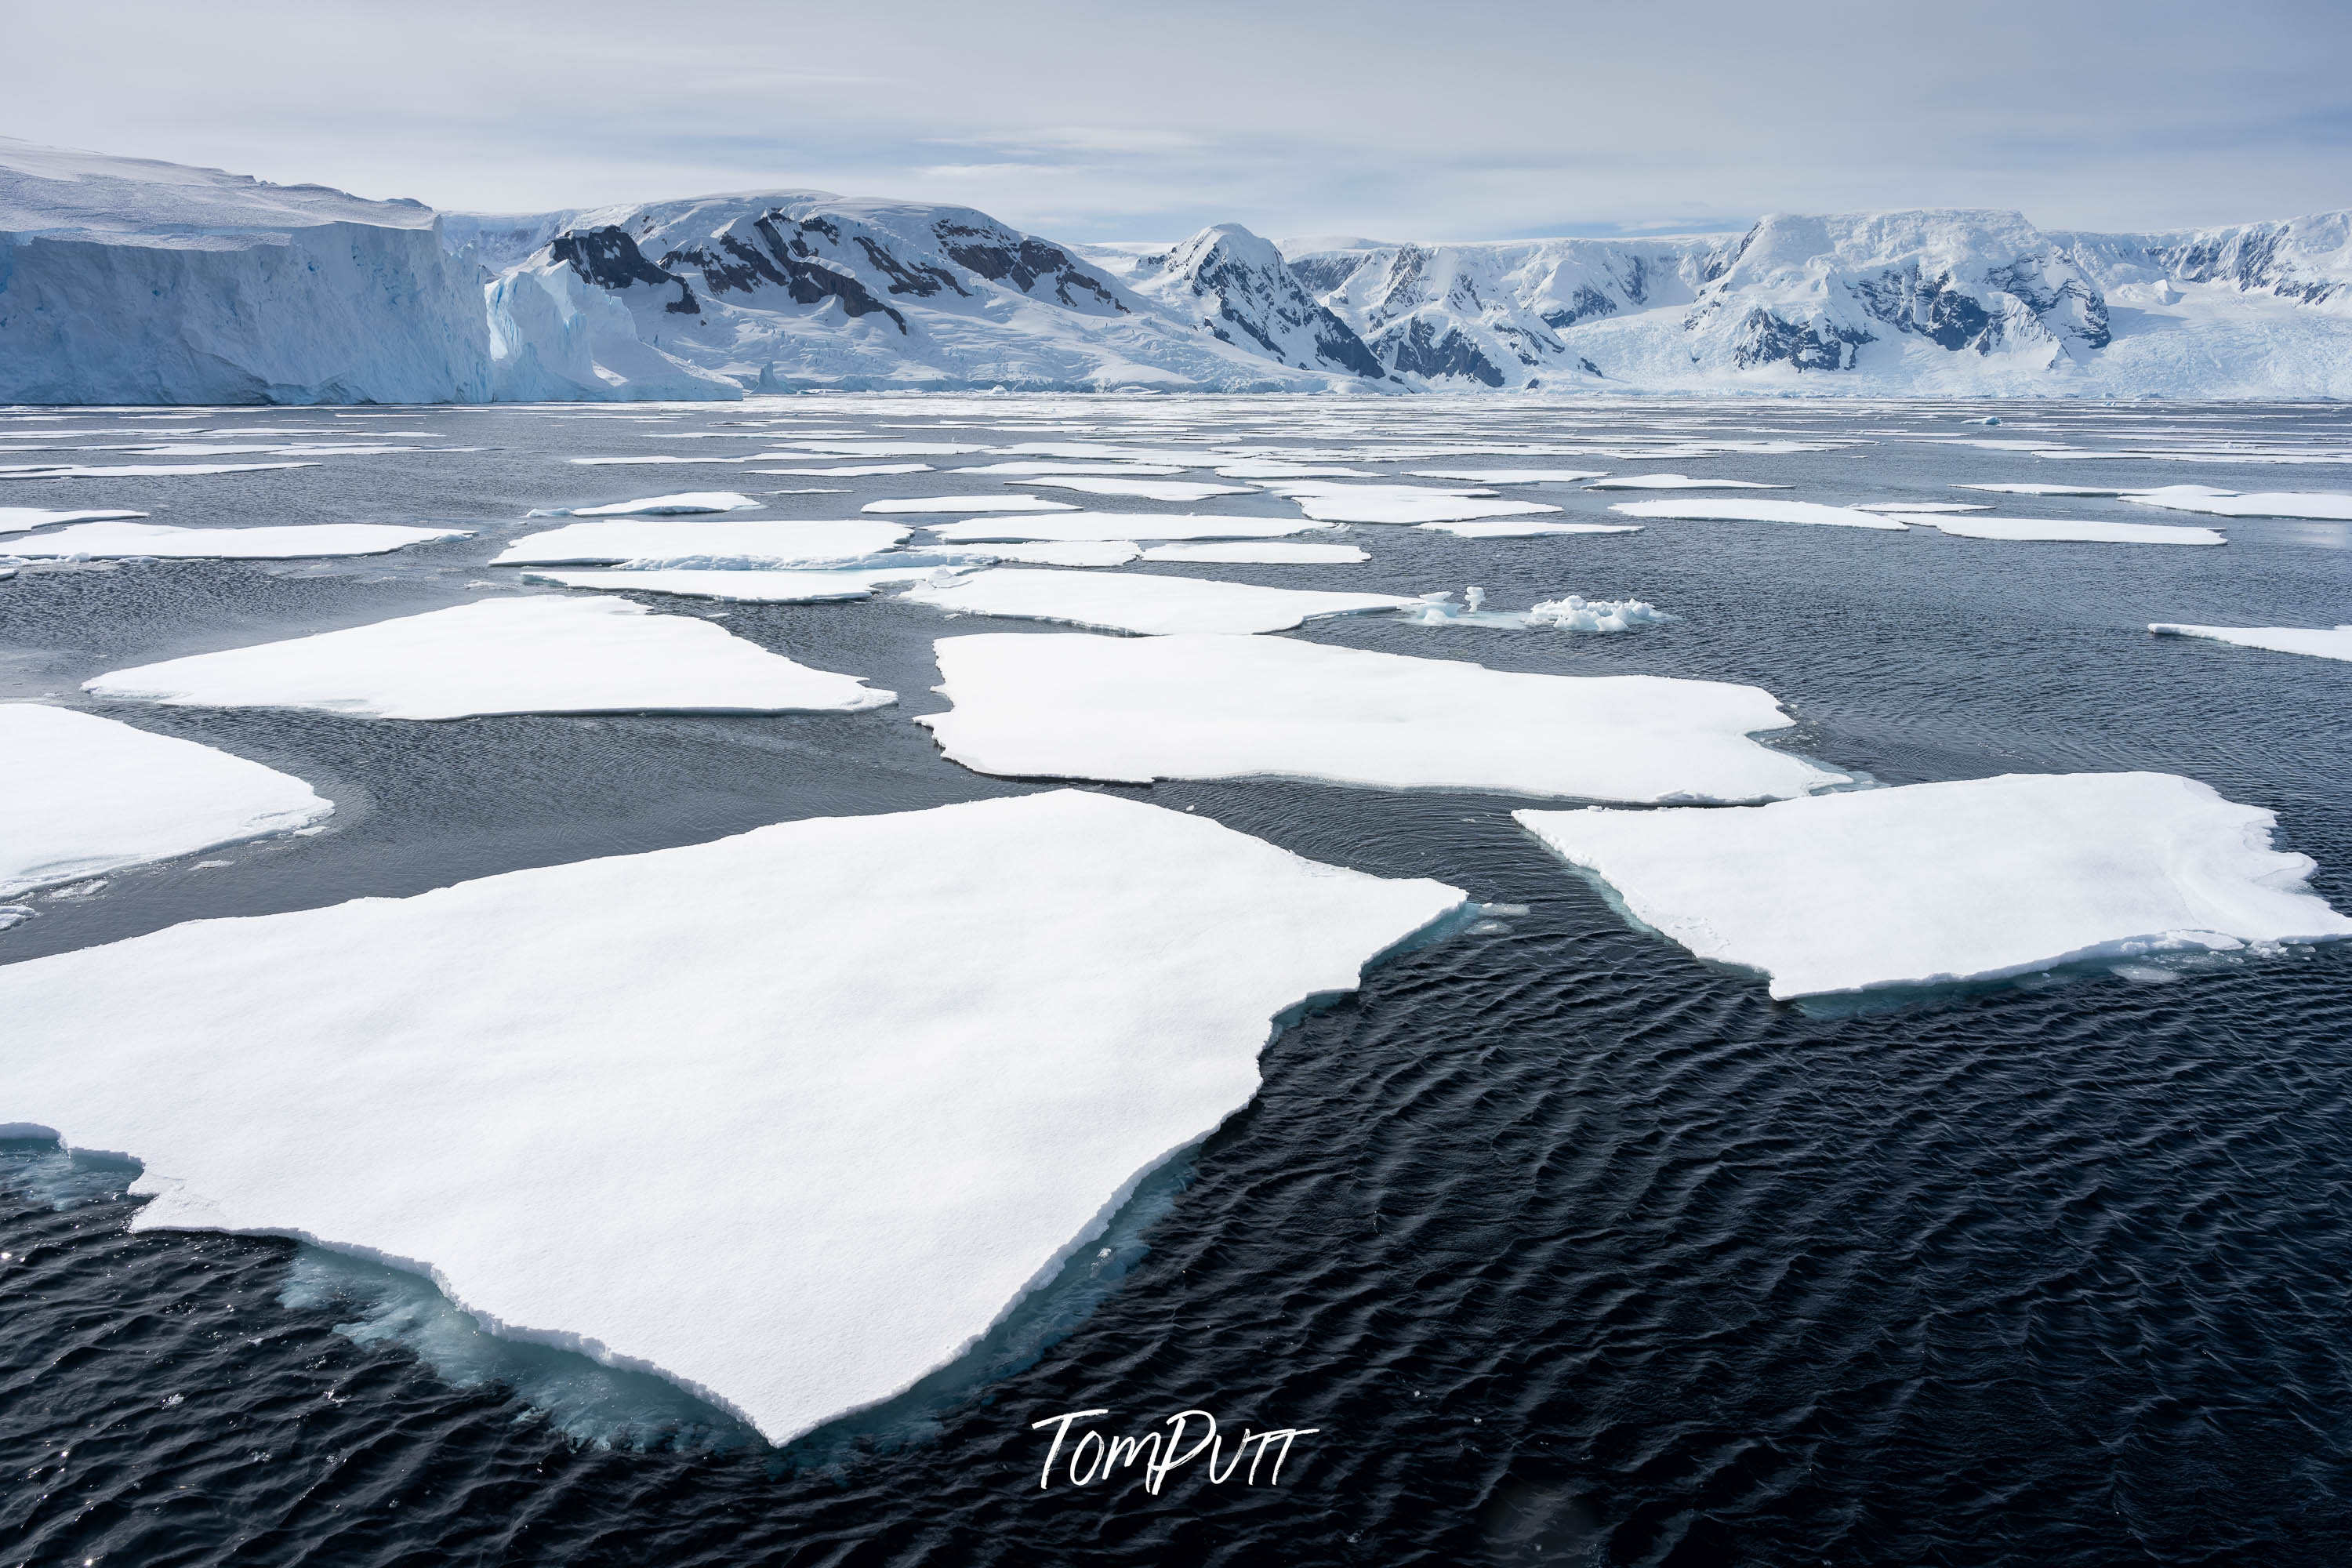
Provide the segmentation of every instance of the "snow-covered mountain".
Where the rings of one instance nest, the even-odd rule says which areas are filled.
[[[0,142],[0,400],[29,402],[429,401],[719,398],[801,388],[1408,392],[1691,392],[2035,396],[2352,397],[2352,212],[2208,230],[2127,236],[2043,231],[2016,213],[1974,210],[1765,217],[1743,234],[1417,245],[1340,237],[1273,245],[1234,224],[1213,226],[1176,245],[1063,246],[965,208],[779,191],[544,214],[462,215],[174,165]]]
[[[278,186],[214,170],[47,148],[0,137],[0,403],[282,403],[472,401],[490,395],[487,328],[475,269],[446,256],[433,211],[415,202],[368,202],[320,185]]]

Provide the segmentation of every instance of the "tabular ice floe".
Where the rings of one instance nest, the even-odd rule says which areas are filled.
[[[1489,499],[1429,488],[1275,480],[1265,486],[1293,500],[1308,518],[1329,522],[1412,524],[1559,512],[1560,508],[1544,503]]]
[[[1766,973],[1775,998],[1996,978],[2078,961],[2352,936],[2352,921],[2302,888],[2314,862],[2270,847],[2273,813],[2228,802],[2207,785],[2169,774],[2128,773],[2001,777],[1852,792],[1738,810],[1520,811],[1517,818],[1559,854],[1610,884],[1634,918],[1706,959]]]
[[[468,538],[474,531],[352,523],[195,528],[132,522],[92,522],[9,542],[6,552],[27,558],[112,557],[138,556],[181,559],[282,559],[380,554],[425,542]]]
[[[278,462],[256,464],[194,465],[38,466],[0,468],[0,480],[26,480],[78,478],[205,476],[297,468],[321,466],[312,462]]]
[[[508,873],[422,894],[251,919],[206,921],[0,969],[0,1120],[53,1127],[68,1145],[123,1151],[144,1163],[136,1226],[286,1235],[430,1271],[455,1300],[499,1331],[655,1372],[741,1415],[776,1443],[893,1394],[954,1359],[1062,1258],[1093,1238],[1139,1179],[1249,1101],[1275,1018],[1311,996],[1353,990],[1366,963],[1461,906],[1458,889],[1318,865],[1200,817],[1083,792],[1059,791],[916,812],[786,823],[709,844]]]
[[[1311,618],[1410,608],[1417,601],[1401,595],[1290,589],[1161,574],[1108,576],[1054,571],[990,570],[944,584],[928,584],[910,589],[901,599],[957,613],[1060,622],[1147,636],[1189,633],[1255,634],[1290,629]]]
[[[84,683],[95,696],[188,706],[301,708],[350,715],[409,720],[442,720],[488,714],[615,712],[758,713],[856,710],[891,703],[896,694],[866,687],[858,678],[814,669],[747,642],[704,619],[653,614],[628,601],[537,596],[488,601],[336,631],[110,672]]]
[[[1719,479],[1697,479],[1672,473],[1662,473],[1623,477],[1601,480],[1583,487],[1589,489],[1645,489],[1675,490],[1708,489],[1785,489],[1790,486],[1754,481]]]
[[[868,502],[860,509],[864,512],[884,514],[919,514],[946,512],[1003,512],[1071,510],[1078,510],[1070,503],[1033,496],[1016,495],[968,495],[888,499]]]
[[[2237,493],[2194,486],[2176,486],[2127,493],[2122,498],[2132,503],[2230,517],[2252,517],[2352,521],[2352,492],[2277,492]]]
[[[856,601],[870,598],[881,584],[917,580],[929,571],[905,572],[680,569],[594,570],[524,569],[522,581],[570,588],[618,592],[638,592],[753,603],[816,603]]]
[[[2158,635],[2208,639],[2257,649],[2352,661],[2352,625],[2339,625],[2332,629],[2292,627],[2239,627],[2160,623],[2151,624],[2147,630]]]
[[[1795,501],[1759,500],[1647,500],[1612,504],[1612,511],[1642,518],[1691,521],[1766,521],[1798,524],[1839,526],[1903,531],[1906,523],[1853,508]]]
[[[1203,482],[1150,479],[1072,477],[1068,478],[1028,478],[1005,482],[1067,489],[1091,495],[1123,497],[1183,503],[1196,502],[1216,497],[1255,493],[1248,488]]]
[[[80,522],[121,521],[142,518],[151,514],[142,511],[121,510],[71,510],[18,507],[0,507],[0,533],[22,531],[49,525]]]
[[[1581,470],[1560,468],[1518,468],[1483,470],[1458,469],[1447,470],[1412,470],[1411,477],[1466,481],[1477,485],[1564,483],[1605,478],[1607,470]]]
[[[1475,539],[1536,537],[1548,535],[1632,533],[1643,531],[1642,525],[1549,522],[1534,521],[1469,521],[1429,522],[1415,525],[1421,530]]]
[[[1360,563],[1370,560],[1368,552],[1354,545],[1271,541],[1160,544],[1142,552],[1142,560],[1158,562],[1234,564],[1322,564]]]
[[[736,492],[686,492],[590,507],[534,510],[526,515],[532,517],[575,516],[588,518],[629,515],[678,515],[721,512],[756,508],[765,504],[759,500]]]
[[[307,826],[328,816],[334,807],[303,781],[206,745],[144,731],[118,721],[63,709],[19,702],[0,704],[0,897]]]
[[[575,523],[520,538],[491,561],[491,565],[567,565],[629,562],[646,566],[698,566],[722,563],[784,568],[856,563],[891,548],[908,536],[906,527],[877,521],[668,521],[651,519],[615,519]]]
[[[1312,521],[1199,515],[1080,512],[1004,519],[983,518],[929,526],[929,531],[942,542],[985,543],[995,542],[1165,541],[1274,538],[1333,529],[1334,524]]]
[[[951,760],[982,773],[1145,783],[1157,779],[1284,777],[1372,787],[1469,789],[1634,803],[1779,800],[1846,779],[1749,738],[1791,723],[1769,693],[1751,686],[1645,676],[1573,677],[1496,672],[1470,662],[1406,657],[1274,637],[1196,635],[1130,639],[1087,636],[998,634],[943,638],[935,645],[952,710],[919,716]]]
[[[2018,519],[1900,512],[1899,520],[1968,539],[2014,542],[2074,542],[2210,546],[2227,544],[2227,538],[2210,528],[2093,520]]]

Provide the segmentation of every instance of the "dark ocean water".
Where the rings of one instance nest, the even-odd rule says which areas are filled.
[[[1437,876],[1525,912],[1400,956],[1268,1047],[1258,1100],[1140,1193],[1108,1237],[963,1365],[893,1405],[776,1451],[657,1383],[483,1342],[425,1288],[268,1239],[127,1231],[129,1169],[28,1143],[0,1148],[0,1564],[1493,1563],[2345,1563],[2352,1548],[2352,950],[2316,949],[2128,979],[2102,967],[1949,993],[1792,1008],[1626,924],[1508,820],[1515,800],[1249,782],[1133,790],[1322,859],[1382,874]],[[2319,859],[2315,889],[2352,910],[2352,665],[2147,636],[2149,620],[2317,626],[2352,620],[2352,525],[2242,520],[2222,550],[2013,543],[1757,523],[1654,522],[1642,534],[1479,542],[1366,526],[1362,567],[1128,567],[1286,584],[1420,592],[1478,583],[1502,608],[1566,593],[1647,598],[1683,618],[1622,637],[1340,619],[1293,635],[1528,670],[1696,675],[1764,685],[1800,720],[1780,743],[1892,784],[2015,771],[2163,769],[2278,812],[2282,844]],[[523,510],[692,489],[845,485],[851,495],[778,497],[780,516],[848,516],[866,499],[976,488],[950,475],[760,479],[722,467],[579,468],[562,456],[636,449],[641,432],[784,416],[880,439],[1214,441],[1358,454],[1357,468],[1554,466],[1765,479],[1811,500],[2000,500],[2000,515],[2212,522],[2104,499],[1969,497],[1958,481],[2344,489],[2352,466],[2059,459],[1896,437],[2042,438],[2086,450],[2242,438],[2352,455],[2352,416],[2333,408],[1998,406],[1904,405],[803,398],[755,409],[422,411],[412,422],[492,451],[338,459],[288,473],[0,485],[0,505],[139,507],[170,521],[475,521],[484,537],[362,563],[161,564],[27,574],[0,585],[0,698],[59,696],[106,668],[461,603]],[[900,707],[841,719],[514,718],[427,724],[110,705],[109,716],[225,747],[309,779],[339,804],[333,829],[129,872],[0,936],[0,963],[115,940],[191,918],[302,908],[530,866],[690,842],[801,816],[898,810],[1026,789],[947,764],[908,715],[938,708],[929,642],[944,630],[1038,630],[878,604],[727,608],[730,630],[898,690]],[[1235,1426],[1302,1428],[1277,1485],[1040,1487],[1041,1418],[1104,1406],[1123,1433],[1195,1406]],[[1507,455],[1367,462],[1366,447],[1586,438],[1596,429],[1752,440],[1878,434],[1842,450],[1640,460]],[[247,410],[172,426],[349,426],[324,411]],[[1550,487],[1520,492],[1598,520],[1616,496]],[[72,429],[163,424],[70,414]],[[1213,507],[1289,514],[1269,496]]]

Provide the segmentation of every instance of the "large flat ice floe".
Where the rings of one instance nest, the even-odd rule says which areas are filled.
[[[1134,541],[1164,541],[1273,538],[1332,530],[1334,524],[1300,520],[1194,515],[1083,512],[1003,519],[978,519],[929,526],[933,537],[948,542]]]
[[[1699,500],[1654,500],[1612,503],[1611,510],[1633,517],[1689,521],[1748,521],[1901,531],[1907,525],[1898,521],[1855,509],[1798,501]]]
[[[254,464],[60,466],[52,465],[0,468],[0,479],[28,480],[54,479],[208,476],[317,467],[315,462],[294,461]]]
[[[1141,1176],[1249,1102],[1274,1019],[1309,997],[1354,989],[1364,965],[1461,905],[1458,889],[1318,865],[1200,817],[1083,792],[1058,791],[915,812],[786,823],[709,844],[505,874],[423,894],[252,919],[213,921],[0,969],[0,1120],[53,1128],[68,1145],[127,1152],[144,1163],[136,1226],[289,1235],[431,1274],[451,1298],[496,1328],[658,1373],[737,1413],[777,1443],[895,1394],[956,1357],[1068,1252],[1090,1240]]]
[[[887,499],[866,503],[860,509],[864,512],[880,514],[918,514],[963,512],[1069,511],[1078,510],[1070,503],[1033,496],[1008,494],[975,496],[945,496]]]
[[[1360,563],[1370,560],[1367,551],[1347,544],[1267,541],[1161,544],[1142,552],[1142,560],[1158,562],[1241,564],[1321,564]]]
[[[301,780],[201,743],[150,733],[116,721],[39,704],[17,702],[0,705],[0,897],[310,825],[334,809]]]
[[[1560,508],[1544,503],[1484,498],[1454,491],[1419,487],[1274,480],[1265,485],[1288,498],[1311,520],[1339,523],[1415,524],[1559,512]]]
[[[1661,473],[1609,479],[1583,487],[1594,490],[1631,489],[1681,490],[1712,489],[1759,489],[1792,488],[1786,485],[1724,479],[1699,479],[1671,473]]]
[[[751,603],[817,603],[857,601],[871,598],[881,585],[920,580],[932,569],[884,571],[846,570],[828,571],[682,569],[613,570],[524,569],[523,582],[606,592],[637,592]]]
[[[2126,494],[2122,499],[2136,504],[2231,517],[2340,521],[2352,521],[2352,493],[2322,491],[2237,493],[2194,486],[2175,486]]]
[[[2273,627],[2241,627],[2160,623],[2149,625],[2149,631],[2158,635],[2209,639],[2257,649],[2352,661],[2352,625],[2341,625],[2333,628]]]
[[[151,515],[143,511],[92,510],[73,510],[23,507],[0,507],[0,533],[21,531],[51,525],[79,522],[131,520]]]
[[[822,566],[857,562],[891,548],[908,536],[906,527],[877,521],[668,521],[655,519],[615,519],[572,524],[518,539],[491,562],[492,565],[557,565],[634,563],[646,567],[729,565],[781,568]]]
[[[1791,723],[1769,693],[1750,686],[1644,676],[1571,677],[1497,672],[1469,662],[1406,657],[1267,637],[1175,636],[1134,639],[1086,636],[994,634],[943,638],[935,645],[951,711],[919,716],[950,759],[983,773],[1126,781],[1276,776],[1375,787],[1473,789],[1633,803],[1780,800],[1845,779],[1749,738]]]
[[[1916,526],[1934,528],[1958,537],[1990,541],[2210,546],[2227,544],[2227,538],[2210,528],[2094,520],[2020,519],[1896,512],[1898,519]]]
[[[1435,470],[1412,470],[1411,477],[1464,481],[1479,486],[1517,484],[1565,483],[1605,478],[1607,470],[1583,470],[1562,468],[1503,468],[1485,470],[1461,469]]]
[[[1418,601],[1395,595],[1299,590],[1163,574],[1100,574],[1075,572],[1005,569],[986,571],[947,584],[916,585],[901,598],[954,613],[1060,622],[1147,636],[1189,633],[1256,634],[1289,629],[1316,617],[1408,609]]]
[[[110,521],[79,524],[56,532],[10,541],[5,552],[26,558],[146,557],[182,559],[284,559],[380,554],[422,542],[470,537],[473,531],[356,523],[276,525],[206,528]]]
[[[2273,813],[2225,801],[2209,786],[2170,774],[2128,773],[2000,777],[1844,793],[1742,810],[1519,811],[1517,819],[1562,857],[1607,882],[1635,919],[1706,959],[1768,974],[1774,997],[1999,978],[2072,962],[2352,936],[2352,922],[2303,888],[2313,861],[2272,848]]]
[[[858,710],[894,702],[894,693],[866,687],[858,678],[814,669],[731,635],[706,619],[650,613],[630,601],[550,595],[490,600],[351,628],[114,671],[86,681],[84,689],[100,697],[189,706],[297,708],[367,717],[434,721],[489,714],[598,712],[755,713]]]

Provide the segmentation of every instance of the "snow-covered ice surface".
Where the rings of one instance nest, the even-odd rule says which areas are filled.
[[[1265,541],[1262,542],[1204,542],[1160,544],[1142,552],[1142,559],[1149,561],[1243,564],[1328,564],[1360,563],[1371,559],[1366,551],[1349,544]]]
[[[1192,503],[1218,497],[1255,493],[1249,487],[1220,485],[1206,482],[1153,479],[1081,477],[1056,478],[1036,477],[1006,481],[1027,485],[1066,489],[1091,495],[1131,498],[1179,503]]]
[[[1517,818],[1563,858],[1606,881],[1635,919],[1706,959],[1766,973],[1775,998],[1998,978],[2077,961],[2352,937],[2352,922],[2304,888],[2314,861],[2273,848],[2273,813],[2226,801],[2208,785],[2170,774],[2126,773],[2025,774],[1851,792],[1740,810],[1519,811]]]
[[[1601,479],[1607,470],[1585,470],[1563,468],[1499,468],[1496,469],[1414,469],[1410,472],[1413,478],[1460,480],[1482,486],[1514,484],[1561,483]]]
[[[1314,996],[1352,990],[1364,965],[1462,903],[1457,889],[1319,866],[1199,816],[1064,790],[916,812],[795,821],[701,845],[502,874],[423,894],[239,921],[214,921],[0,969],[0,1116],[142,1160],[140,1226],[287,1234],[419,1270],[488,1324],[667,1377],[741,1415],[775,1442],[896,1394],[955,1357],[1102,1222],[1141,1176],[1242,1108],[1258,1089],[1257,1058],[1279,1015]]]
[[[1602,480],[1583,487],[1590,489],[1645,489],[1670,490],[1740,489],[1750,489],[1790,488],[1785,485],[1739,479],[1693,478],[1673,472],[1620,477]]]
[[[887,499],[866,503],[861,510],[869,513],[1007,512],[1067,510],[1078,510],[1071,503],[1024,495],[979,495]]]
[[[733,520],[718,521],[618,519],[570,524],[518,539],[490,562],[494,565],[551,565],[631,563],[646,566],[698,566],[719,563],[783,568],[856,563],[896,545],[908,535],[901,525],[868,520],[803,521]]]
[[[1948,534],[1970,539],[2022,542],[2095,542],[2137,544],[2211,546],[2227,544],[2226,537],[2210,528],[2083,519],[2070,520],[1994,518],[1934,513],[1898,512],[1891,515],[1916,526],[1936,528]]]
[[[815,603],[856,601],[871,597],[880,584],[910,580],[907,572],[669,569],[570,571],[541,568],[524,570],[520,577],[528,583],[613,592],[639,592],[755,603]]]
[[[950,612],[1059,622],[1151,637],[1185,633],[1252,634],[1287,630],[1309,619],[1410,608],[1416,601],[1403,595],[1288,589],[1162,574],[1109,574],[1012,569],[984,571],[944,584],[923,584],[908,590],[901,598]]]
[[[2122,498],[2131,503],[2229,517],[2352,521],[2352,491],[2237,493],[2195,486],[2174,486],[2126,493]]]
[[[347,715],[408,720],[446,720],[482,714],[644,712],[751,713],[859,710],[895,701],[894,693],[866,687],[858,678],[812,668],[736,637],[703,619],[650,613],[632,602],[550,595],[485,601],[361,626],[112,671],[83,683],[97,697],[205,707],[307,708]]]
[[[1276,538],[1331,530],[1335,525],[1308,520],[1184,514],[1076,512],[1003,519],[979,519],[929,526],[933,536],[945,542],[973,543],[1005,542],[1171,541]]]
[[[1124,566],[1145,552],[1134,542],[1120,540],[1077,540],[1062,542],[993,542],[979,546],[957,546],[950,553],[982,563],[999,562],[1021,564],[1096,568]]]
[[[1466,661],[1423,658],[1267,637],[1169,636],[1139,639],[998,634],[940,638],[936,647],[950,711],[919,716],[951,759],[983,773],[1142,783],[1156,779],[1280,777],[1395,789],[1472,789],[1622,802],[1777,800],[1843,781],[1846,777],[1758,743],[1750,737],[1790,723],[1770,694],[1754,687],[1643,676],[1564,677],[1494,671]]]
[[[2283,626],[2246,627],[2158,623],[2149,625],[2149,631],[2158,635],[2210,639],[2257,649],[2352,661],[2352,624],[2340,625],[2331,629]]]
[[[1560,507],[1543,503],[1496,499],[1421,487],[1275,480],[1266,485],[1293,500],[1308,518],[1325,521],[1350,523],[1412,524],[1507,517],[1559,512]]]
[[[299,461],[257,464],[187,465],[130,465],[15,466],[0,468],[0,480],[30,480],[100,478],[163,478],[240,474],[317,467],[316,463]]]
[[[149,513],[142,511],[94,510],[73,510],[22,507],[0,507],[0,533],[21,531],[45,526],[86,521],[122,521],[147,517]]]
[[[183,559],[276,559],[373,555],[427,542],[471,537],[472,530],[416,528],[381,524],[335,523],[193,528],[134,522],[90,522],[7,542],[6,552],[24,557],[148,557]]]
[[[533,510],[531,516],[573,516],[588,518],[635,514],[654,515],[687,515],[754,509],[765,504],[761,500],[737,492],[683,492],[595,506]]]
[[[1611,510],[1633,517],[1692,521],[1748,521],[1901,531],[1906,526],[1901,521],[1855,509],[1809,502],[1764,500],[1654,500],[1612,503]]]
[[[26,702],[0,703],[0,898],[310,825],[327,816],[334,807],[303,781],[222,751],[79,711]]]
[[[1637,533],[1643,530],[1641,524],[1564,523],[1528,520],[1525,521],[1501,520],[1428,522],[1416,525],[1422,530],[1474,539],[1517,538],[1568,534]]]

